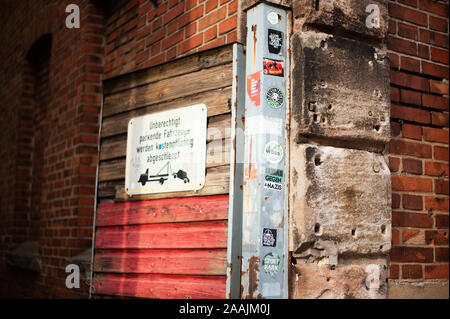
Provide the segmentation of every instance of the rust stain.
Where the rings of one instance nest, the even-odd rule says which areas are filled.
[[[256,35],[257,25],[252,25],[253,39],[253,67],[255,70],[256,62],[256,45],[257,39]]]
[[[249,267],[248,271],[249,273],[249,277],[248,298],[254,298],[253,294],[257,291],[258,287],[258,280],[259,266],[260,260],[259,256],[252,256],[249,260]]]

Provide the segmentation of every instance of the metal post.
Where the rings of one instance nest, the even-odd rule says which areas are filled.
[[[288,137],[286,119],[289,115],[287,83],[289,68],[287,55],[289,48],[288,13],[281,8],[262,3],[247,11],[246,89],[244,169],[243,199],[242,252],[243,256],[241,276],[242,298],[288,298],[287,275],[288,250],[287,233],[288,215],[287,204],[288,158]]]

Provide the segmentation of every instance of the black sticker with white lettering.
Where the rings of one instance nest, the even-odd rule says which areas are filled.
[[[262,244],[263,246],[272,247],[276,247],[277,237],[277,229],[263,228]]]
[[[268,49],[270,53],[276,54],[280,54],[281,52],[282,47],[283,43],[283,36],[282,32],[276,30],[270,29],[268,29]]]

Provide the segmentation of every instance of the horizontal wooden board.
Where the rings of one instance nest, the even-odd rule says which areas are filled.
[[[212,147],[217,148],[218,143],[213,144],[209,146],[209,143],[215,140],[219,140],[226,139],[225,143],[229,146],[230,131],[231,119],[229,115],[221,115],[209,119],[207,134],[207,149]],[[114,137],[103,139],[101,143],[100,159],[101,161],[114,158],[122,157],[126,157],[127,138],[127,134],[122,134]],[[228,148],[225,150],[229,150]]]
[[[207,116],[210,117],[230,112],[232,92],[231,86],[211,91],[209,91],[197,94],[185,96],[172,101],[132,110],[128,112],[122,113],[103,119],[102,124],[102,138],[127,133],[128,123],[132,118],[163,111],[171,110],[177,108],[204,103],[207,107]]]
[[[125,225],[142,224],[180,222],[212,220],[223,220],[228,218],[228,195],[217,195],[215,196],[210,196],[186,198],[180,198],[162,199],[132,202],[123,202],[99,204],[96,216],[96,226],[102,226]]]
[[[171,223],[153,224],[124,226],[98,227],[96,233],[95,246],[99,248],[125,248],[132,249],[153,248],[157,249],[166,248],[226,248],[227,242],[227,221],[203,221],[201,222]]]
[[[94,266],[94,272],[125,273],[142,273],[165,274],[196,275],[225,275],[226,271],[226,249],[205,249],[199,250],[189,249],[176,249],[170,250],[152,249],[150,250],[97,250],[95,255]]]
[[[103,113],[103,117],[107,117],[118,113],[141,107],[160,103],[172,100],[194,94],[209,91],[216,89],[228,87],[232,82],[232,65],[231,63],[179,76],[175,78],[171,78],[152,83],[148,85],[134,88],[110,95],[104,97]]]
[[[128,296],[145,298],[172,299],[204,299],[208,298],[217,299],[221,299],[225,298],[226,284],[226,276],[192,276],[147,274],[143,275],[129,274],[107,274],[95,273],[93,280],[94,293],[99,294]]]
[[[232,46],[228,44],[228,46],[202,52],[178,59],[174,61],[131,73],[107,80],[104,83],[104,87],[103,91],[106,96],[116,92],[147,84],[153,82],[197,71],[233,61],[232,60]]]
[[[154,199],[176,197],[205,196],[212,195],[225,194],[229,194],[229,183],[230,165],[225,165],[223,166],[213,167],[207,169],[205,179],[205,186],[198,191],[175,192],[150,194],[142,195],[136,195],[130,198],[126,193],[122,181],[120,186],[116,187],[116,191],[114,199],[117,201],[128,201],[137,200]]]

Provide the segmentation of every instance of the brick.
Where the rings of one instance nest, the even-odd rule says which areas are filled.
[[[422,77],[408,74],[407,73],[395,71],[391,70],[390,74],[390,78],[391,84],[393,84],[404,87],[427,92],[429,89],[429,85],[428,80]]]
[[[388,33],[392,34],[396,34],[397,32],[397,22],[392,20],[389,20],[388,23]]]
[[[426,62],[427,61],[421,61],[422,65],[422,69],[423,73],[431,76],[449,79],[449,74],[448,76],[449,71],[448,67],[446,67]]]
[[[449,53],[447,50],[443,50],[438,48],[431,47],[431,59],[434,61],[446,64],[450,63],[449,62]]]
[[[395,227],[406,227],[427,228],[431,228],[433,225],[433,219],[429,215],[421,213],[394,212],[392,212],[392,225]]]
[[[203,34],[198,34],[184,41],[179,44],[179,54],[182,54],[188,51],[201,45],[203,41]]]
[[[422,127],[417,125],[407,124],[403,124],[402,127],[402,136],[405,138],[415,139],[418,140],[422,140]]]
[[[396,54],[389,52],[388,55],[390,63],[390,67],[393,68],[398,68],[399,66],[399,56]]]
[[[432,180],[427,178],[414,177],[406,176],[396,176],[391,176],[392,185],[392,189],[398,191],[406,191],[427,192],[432,192]]]
[[[433,0],[419,0],[419,9],[427,11],[444,17],[448,17],[448,5],[441,3],[439,3]]]
[[[399,36],[408,38],[414,40],[418,40],[418,28],[415,26],[407,25],[399,22],[398,25],[398,34]]]
[[[175,7],[167,11],[167,12],[163,17],[163,24],[166,25],[171,21],[182,14],[184,11],[184,1],[182,1]]]
[[[425,279],[448,279],[449,277],[449,265],[447,264],[445,265],[426,265],[425,268]]]
[[[423,276],[422,265],[402,265],[402,278],[405,279],[418,279],[423,278]]]
[[[184,14],[179,18],[177,19],[179,27],[180,28],[181,28],[193,22],[203,16],[203,6],[200,6]]]
[[[401,102],[406,104],[421,105],[421,95],[419,92],[403,89],[401,89],[400,92],[400,100]]]
[[[416,54],[417,56],[417,44],[414,42],[398,38],[395,38],[391,36],[387,36],[387,46],[389,50],[391,50],[411,55],[415,56]]]
[[[389,3],[389,15],[393,17],[397,18],[401,20],[410,22],[414,24],[425,26],[427,26],[427,15],[419,11],[406,7],[398,5],[391,3]]]
[[[391,243],[394,245],[396,245],[400,243],[400,234],[399,230],[395,229],[392,229],[391,238]]]
[[[422,161],[418,160],[411,159],[407,158],[403,158],[402,161],[402,172],[421,175],[423,173],[422,166]]]
[[[443,110],[448,110],[449,104],[449,99],[444,97],[434,95],[426,94],[422,94],[422,105],[425,107],[433,108]]]
[[[419,73],[420,71],[420,60],[402,56],[400,58],[400,69],[403,70]]]
[[[430,31],[423,29],[419,29],[419,37],[420,41],[426,43],[430,43],[430,38],[431,34]]]
[[[396,137],[400,135],[402,128],[402,127],[399,123],[391,121],[390,123],[391,127],[391,137]]]
[[[408,195],[406,194],[402,196],[402,201],[403,207],[404,209],[417,210],[422,210],[423,208],[423,200],[422,196]]]
[[[408,121],[425,124],[429,124],[431,123],[431,119],[430,112],[428,111],[410,107],[397,105],[392,103],[391,108],[391,118],[397,119],[401,119],[407,121]]]
[[[390,264],[389,267],[389,278],[392,279],[399,279],[399,265],[395,264]]]
[[[425,59],[429,59],[430,57],[430,47],[428,45],[418,44],[418,56]]]
[[[174,34],[166,38],[162,41],[162,49],[165,50],[173,46],[182,40],[183,40],[184,35],[183,31],[179,31]]]
[[[429,197],[425,197],[425,209],[429,210],[430,208],[434,211],[438,211],[447,212],[449,211],[449,198],[447,197],[439,197],[427,196]]]
[[[430,42],[431,44],[445,48],[449,49],[449,39],[448,35],[449,34],[445,35],[435,32],[431,32],[430,30]]]
[[[416,8],[417,6],[417,0],[398,0],[399,3],[405,4]]]
[[[429,16],[429,25],[431,29],[443,32],[447,32],[448,30],[448,20],[443,19],[433,16]]]
[[[205,7],[205,13],[209,13],[212,10],[216,8],[217,8],[218,4],[218,0],[208,0],[207,2],[206,0]]]
[[[394,87],[390,87],[390,97],[392,102],[400,102],[400,91],[399,89]]]
[[[449,159],[449,148],[447,147],[434,146],[433,149],[434,155],[434,159],[439,160],[444,160],[448,161]]]
[[[228,32],[236,28],[237,28],[237,15],[234,16],[224,21],[219,24],[219,34],[223,34]]]
[[[434,180],[434,191],[436,194],[440,194],[449,195],[449,181],[438,180]]]
[[[236,11],[237,13],[238,5],[238,0],[234,0],[228,4],[228,14],[230,15],[235,13]]]
[[[421,231],[416,229],[404,229],[402,232],[402,243],[406,243],[410,240],[417,237],[420,233],[421,235]],[[421,244],[423,244],[422,242]]]
[[[440,247],[436,247],[435,250],[435,258],[436,262],[449,262],[449,248],[447,247],[444,248]]]
[[[440,81],[430,80],[429,79],[430,92],[439,94],[448,95],[449,95],[449,83],[445,83]]]
[[[392,209],[397,209],[401,206],[400,205],[401,198],[399,194],[394,194],[396,193],[392,194]]]
[[[448,144],[449,142],[449,131],[447,130],[434,128],[428,127],[424,127],[423,130],[423,136],[426,141],[441,143]]]
[[[204,17],[202,18],[198,21],[198,25],[199,31],[201,31],[214,24],[222,20],[226,17],[226,12],[227,8],[226,7],[222,7],[218,9],[211,12]]]
[[[400,160],[399,158],[393,157],[389,157],[389,167],[392,173],[393,172],[397,172],[399,170]]]
[[[400,155],[408,155],[416,157],[425,158],[431,158],[431,146],[426,144],[414,142],[405,141],[401,140],[391,140],[389,144],[390,153]]]
[[[438,126],[449,127],[449,115],[448,113],[436,112],[431,112],[431,124]]]
[[[217,36],[217,27],[215,24],[214,26],[205,31],[204,32],[204,42],[207,42],[216,38]]]
[[[435,215],[435,218],[436,228],[441,229],[448,229],[449,227],[449,216],[448,214],[446,215]]]
[[[425,164],[425,174],[429,176],[449,176],[449,167],[448,163],[446,164],[438,162],[434,162],[426,161]]]
[[[448,231],[426,230],[428,231],[425,231],[425,239],[427,244],[432,245],[447,245],[449,244],[448,235]]]
[[[433,262],[433,248],[405,247],[399,247],[394,246],[391,250],[390,255],[391,261],[398,262],[419,262],[424,263],[429,262],[427,263]]]

